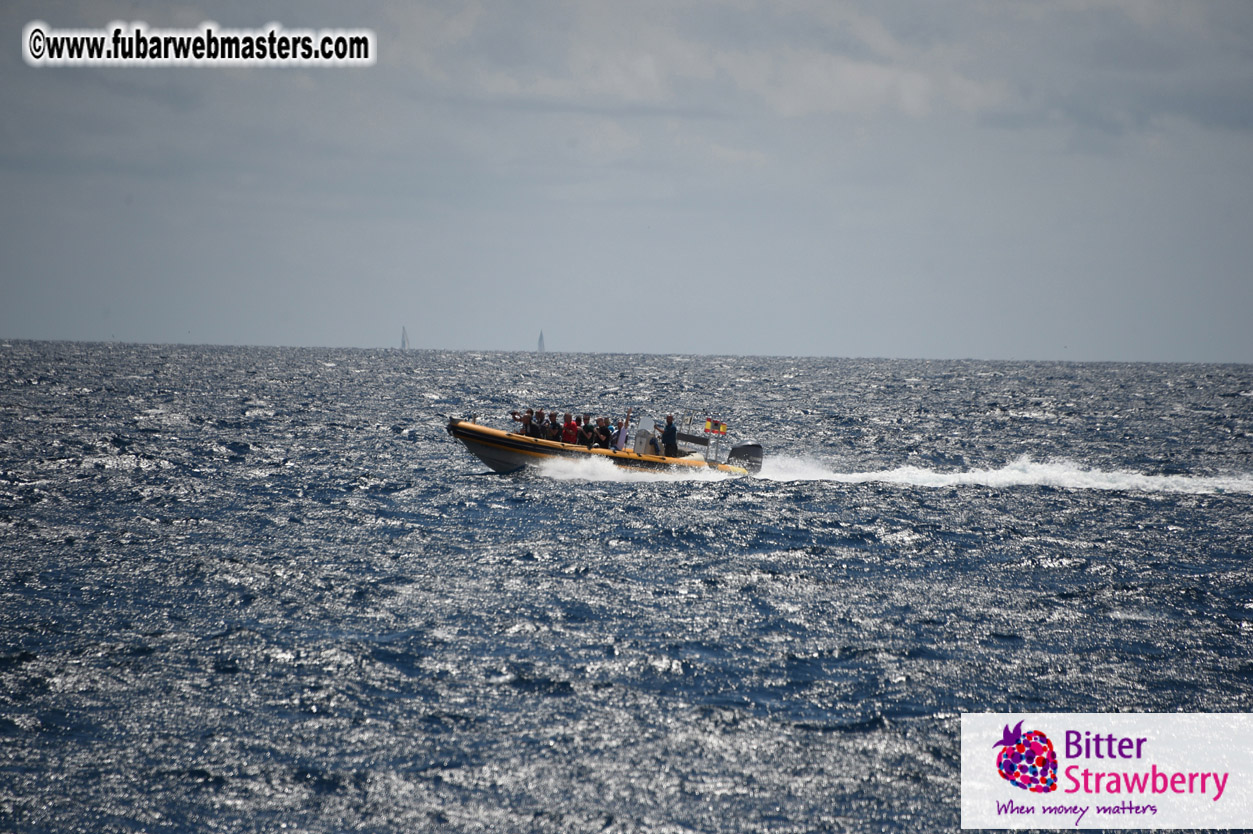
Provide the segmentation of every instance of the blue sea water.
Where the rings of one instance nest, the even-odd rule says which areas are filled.
[[[739,832],[955,830],[958,826],[959,714],[976,711],[1250,711],[1253,699],[1253,367],[225,348],[0,341],[0,829],[7,831],[336,831]],[[449,414],[504,426],[513,407],[662,414],[685,405],[728,422],[736,439],[761,441],[768,455],[760,477],[652,477],[582,462],[509,477],[493,475],[444,431]]]

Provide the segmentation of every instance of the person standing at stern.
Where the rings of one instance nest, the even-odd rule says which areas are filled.
[[[677,438],[677,426],[675,425],[673,415],[667,415],[665,428],[662,431],[662,436],[663,454],[668,457],[678,457]]]

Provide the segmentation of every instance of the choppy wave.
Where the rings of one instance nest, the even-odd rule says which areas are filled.
[[[1006,710],[1242,712],[1253,702],[1253,475],[1253,406],[1247,367],[873,361],[768,358],[603,356],[13,343],[0,354],[0,806],[3,831],[157,830],[450,832],[689,831],[711,832],[957,830],[959,713]],[[697,398],[716,405],[735,430],[767,433],[761,477],[736,479],[715,471],[635,472],[598,459],[553,461],[535,474],[477,477],[486,467],[446,432],[442,413],[506,414],[511,406],[581,404],[602,415]]]
[[[982,486],[994,488],[1043,487],[1072,490],[1096,490],[1132,492],[1196,494],[1219,493],[1253,494],[1253,475],[1206,476],[1188,475],[1158,475],[1119,470],[1103,470],[1088,468],[1069,460],[1039,461],[1023,456],[1001,468],[960,471],[941,471],[915,466],[904,466],[882,471],[840,472],[821,462],[812,459],[787,457],[767,458],[759,477],[775,481],[824,481],[840,483],[880,483],[929,488],[943,488],[961,486]]]

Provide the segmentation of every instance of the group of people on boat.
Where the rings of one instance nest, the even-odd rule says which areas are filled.
[[[619,448],[621,433],[626,430],[623,419],[612,422],[606,417],[593,418],[590,413],[578,415],[566,411],[564,418],[555,411],[546,413],[542,410],[527,409],[523,412],[513,411],[510,416],[520,425],[513,433],[529,437],[585,446],[589,448]],[[655,453],[677,456],[677,430],[672,415],[667,415],[665,428],[661,430],[661,443],[653,443]]]
[[[593,420],[590,414],[578,415],[568,412],[564,414],[564,419],[555,411],[546,413],[542,410],[527,409],[523,412],[511,412],[512,418],[521,425],[513,432],[530,437],[592,447],[609,448],[618,441],[618,433],[622,430],[623,420],[611,424],[608,418],[600,417]]]

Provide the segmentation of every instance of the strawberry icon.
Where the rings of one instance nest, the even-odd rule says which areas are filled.
[[[1006,724],[1001,740],[993,746],[1000,747],[997,757],[996,766],[1001,777],[1018,787],[1036,793],[1047,793],[1057,789],[1057,758],[1053,744],[1045,734],[1037,730],[1022,732],[1023,720],[1011,730]]]

